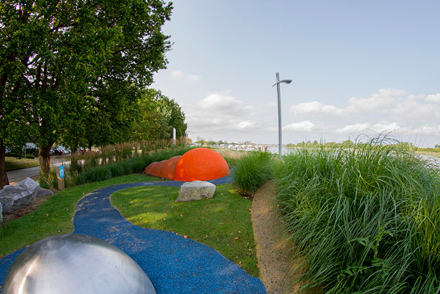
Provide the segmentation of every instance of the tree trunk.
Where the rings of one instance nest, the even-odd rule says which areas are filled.
[[[0,189],[2,189],[5,185],[9,185],[9,181],[6,173],[5,164],[5,157],[6,147],[4,146],[0,146]]]
[[[50,150],[53,144],[48,144],[50,145],[42,146],[40,147],[39,152],[39,158],[40,168],[42,176],[46,177],[47,178],[49,174],[50,170]]]

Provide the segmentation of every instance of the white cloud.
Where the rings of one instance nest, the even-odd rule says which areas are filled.
[[[352,112],[352,110],[348,108],[339,108],[333,105],[326,105],[322,103],[317,101],[312,101],[314,102],[309,102],[301,103],[297,105],[292,105],[289,110],[295,114],[312,115],[331,117],[332,116],[343,116],[348,114]]]
[[[283,127],[283,130],[287,131],[296,132],[310,132],[315,130],[316,129],[316,125],[313,123],[309,121],[303,121],[296,123],[292,123],[287,125]]]
[[[189,75],[185,77],[185,81],[192,82],[196,82],[200,81],[201,77],[200,79],[200,76],[196,75]]]
[[[347,118],[355,114],[385,114],[390,112],[390,106],[395,104],[399,97],[406,95],[406,92],[402,90],[390,89],[381,89],[369,98],[361,98],[353,97],[348,100],[348,105],[345,107],[339,107],[332,105],[328,105],[317,101],[301,103],[290,107],[290,111],[297,115],[315,115],[321,117],[330,117]]]
[[[197,82],[201,80],[200,76],[196,75],[186,74],[182,71],[184,70],[175,70],[171,72],[171,77],[176,80],[183,80],[189,82]]]
[[[212,111],[216,112],[226,110],[233,110],[231,111],[242,108],[243,102],[228,94],[231,91],[227,91],[223,92],[218,92],[212,93],[200,101],[199,101],[198,105],[203,108]]]
[[[370,127],[370,124],[368,123],[355,123],[357,124],[347,125],[343,127],[335,129],[336,133],[347,134],[360,133],[363,131],[364,131]]]
[[[382,89],[368,98],[351,98],[346,100],[346,104],[340,107],[317,101],[300,103],[292,106],[291,111],[296,115],[283,117],[285,140],[295,142],[303,139],[304,134],[313,140],[319,138],[329,141],[347,138],[346,135],[355,136],[372,132],[376,134],[391,132],[391,136],[396,135],[402,140],[414,138],[418,136],[440,136],[440,103],[436,100],[440,99],[440,93],[429,95],[422,95],[406,94],[404,90]],[[230,133],[236,138],[250,138],[254,137],[256,142],[262,142],[260,138],[272,133],[274,139],[278,130],[276,122],[276,105],[251,105],[234,96],[231,90],[219,92],[214,92],[207,95],[202,99],[184,108],[189,129],[192,135],[199,134],[205,138],[214,137],[227,140]],[[267,112],[270,107],[271,112]]]
[[[398,97],[406,95],[406,92],[402,90],[390,89],[380,89],[377,93],[373,94],[370,98],[365,98],[367,99],[353,97],[348,100],[349,108],[354,108],[355,112],[368,113],[376,113],[378,112],[383,113],[387,113],[388,109],[387,107],[395,103],[397,98]]]
[[[175,70],[171,72],[171,77],[177,80],[183,78],[184,76],[183,71],[181,70]]]
[[[208,95],[203,99],[185,109],[185,112],[189,129],[193,132],[204,136],[204,134],[217,134],[231,132],[246,132],[255,130],[260,126],[256,117],[256,107],[252,105],[247,105],[242,101],[237,99],[233,96],[231,91],[224,91],[222,92],[215,92]]]
[[[257,123],[255,122],[245,121],[243,121],[239,123],[238,126],[239,129],[249,129],[253,128],[257,126]]]
[[[440,93],[438,93],[436,94],[428,95],[425,100],[429,102],[431,102],[440,103]]]
[[[306,116],[311,121],[316,124],[329,125],[329,118],[337,119],[338,126],[334,127],[332,131],[330,126],[327,131],[343,134],[361,132],[366,129],[373,130],[379,132],[397,130],[417,131],[428,132],[424,129],[420,129],[421,125],[432,125],[432,123],[440,123],[440,93],[429,95],[419,95],[407,94],[404,90],[390,89],[382,89],[368,98],[359,98],[353,97],[347,100],[347,106],[339,107],[332,105],[324,104],[318,101],[306,102],[291,106],[291,111],[298,116]]]
[[[424,125],[412,131],[414,132],[414,133],[423,135],[434,136],[440,136],[440,124],[438,125]]]
[[[432,121],[433,119],[440,118],[440,103],[432,103],[434,95],[430,95],[425,99],[427,102],[410,99],[402,99],[397,102],[389,113],[397,120],[405,121],[407,123],[419,123],[426,120]],[[429,101],[428,97],[430,97]]]
[[[403,130],[396,122],[392,122],[382,121],[372,125],[368,122],[364,123],[358,123],[344,126],[336,129],[336,133],[345,134],[359,134],[364,133],[368,131],[372,131],[376,133],[380,133],[399,130]]]
[[[390,131],[400,130],[402,128],[395,122],[391,122],[381,121],[383,122],[379,122],[374,125],[373,124],[372,130],[378,133],[380,133]]]

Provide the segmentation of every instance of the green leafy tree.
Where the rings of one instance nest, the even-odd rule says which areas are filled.
[[[159,91],[152,89],[146,89],[137,102],[137,114],[136,121],[133,125],[133,139],[139,141],[141,140],[154,141],[162,139],[172,139],[173,129],[174,127],[176,130],[176,136],[177,138],[185,136],[187,126],[185,122],[185,116],[179,105],[173,100],[168,98]]]
[[[108,99],[128,99],[126,95],[108,95],[117,84],[140,88],[151,85],[154,72],[166,66],[165,52],[171,47],[167,37],[161,31],[161,27],[170,18],[172,5],[159,0],[122,0],[118,1],[106,0],[89,1],[81,0],[43,0],[37,1],[23,0],[19,1],[3,0],[0,4],[0,113],[1,117],[0,166],[4,156],[5,147],[12,142],[25,141],[27,134],[33,136],[40,147],[39,159],[42,173],[47,175],[50,165],[49,151],[55,141],[60,141],[60,134],[64,134],[71,146],[84,144],[84,136],[90,129],[87,124],[95,121],[88,116],[96,115],[95,108],[101,105],[96,101]],[[121,117],[113,113],[117,111],[126,111],[124,107],[112,109],[111,115],[100,109],[99,115]],[[107,123],[105,129],[121,133],[117,123]],[[10,135],[16,128],[25,130],[23,137],[15,138]],[[0,167],[0,182],[4,184],[5,178]]]

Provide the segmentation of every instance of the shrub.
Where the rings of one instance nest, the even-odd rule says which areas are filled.
[[[272,179],[273,175],[273,155],[268,153],[256,151],[254,152],[249,152],[248,155],[241,158],[235,163],[235,169],[233,173],[234,182],[238,188],[242,190],[243,193],[251,194],[258,190],[263,184]]]
[[[284,163],[280,163],[276,170],[277,190],[277,199],[285,221],[287,234],[296,246],[297,257],[301,262],[299,280],[303,285],[303,290],[320,285],[327,293],[438,293],[440,286],[438,278],[440,271],[440,237],[438,233],[440,226],[440,178],[438,170],[427,167],[425,162],[392,146],[386,146],[374,141],[369,144],[355,145],[351,150],[337,149],[303,150],[285,157]]]
[[[112,163],[106,166],[110,171],[113,178],[114,177],[121,176],[125,174],[125,171],[122,165],[118,163]]]
[[[40,172],[40,174],[38,180],[39,185],[40,183],[40,187],[47,189],[58,189],[58,181],[56,172],[55,168],[52,167],[49,172],[48,176],[46,177],[42,176]]]
[[[103,167],[99,166],[84,172],[86,173],[81,174],[82,177],[83,175],[83,180],[85,183],[101,181],[109,179],[112,177],[112,173],[110,171],[107,167]]]
[[[93,167],[94,168],[87,167],[88,169],[84,171],[85,166],[78,163],[76,159],[72,159],[71,171],[73,175],[71,181],[72,184],[78,185],[86,183],[100,181],[112,178],[113,177],[120,176],[143,171],[147,165],[154,161],[159,160],[168,159],[176,155],[182,155],[191,148],[182,148],[180,149],[163,150],[149,155],[139,155],[128,159]],[[97,160],[96,156],[93,160]]]

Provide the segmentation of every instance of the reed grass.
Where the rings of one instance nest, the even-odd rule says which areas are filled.
[[[241,158],[247,156],[247,152],[245,151],[240,151],[230,150],[222,148],[217,148],[219,149],[213,149],[216,151],[224,158],[228,165],[230,169],[233,168],[235,168],[235,166],[240,159]]]
[[[410,153],[387,144],[384,138],[372,141],[368,144],[359,144],[350,149],[326,149],[310,150],[304,149],[284,157],[284,162],[278,164],[275,170],[277,182],[277,200],[283,215],[288,237],[295,245],[296,256],[301,262],[298,281],[302,286],[303,292],[320,285],[325,293],[440,293],[440,282],[438,278],[440,273],[440,198],[440,178],[439,171]]]
[[[161,150],[148,154],[139,154],[130,158],[126,158],[125,160],[114,161],[107,164],[84,168],[83,164],[80,169],[76,167],[75,170],[80,170],[83,172],[74,172],[72,178],[72,182],[76,185],[106,180],[114,177],[142,172],[150,163],[167,159],[177,155],[182,155],[191,149],[186,147],[180,148],[165,150]],[[123,158],[122,151],[120,157]]]
[[[120,161],[125,161],[159,152],[162,150],[179,149],[186,147],[186,138],[181,138],[175,141],[171,140],[160,140],[153,142],[146,141],[136,142],[129,142],[112,145],[108,145],[101,148],[83,153],[72,153],[71,158],[71,169],[72,173],[79,174],[85,172],[90,169],[93,169],[98,166],[103,166]]]
[[[242,157],[235,163],[235,170],[233,174],[234,183],[240,190],[246,194],[251,194],[257,191],[263,184],[272,179],[273,175],[273,154],[257,151],[253,151]]]

